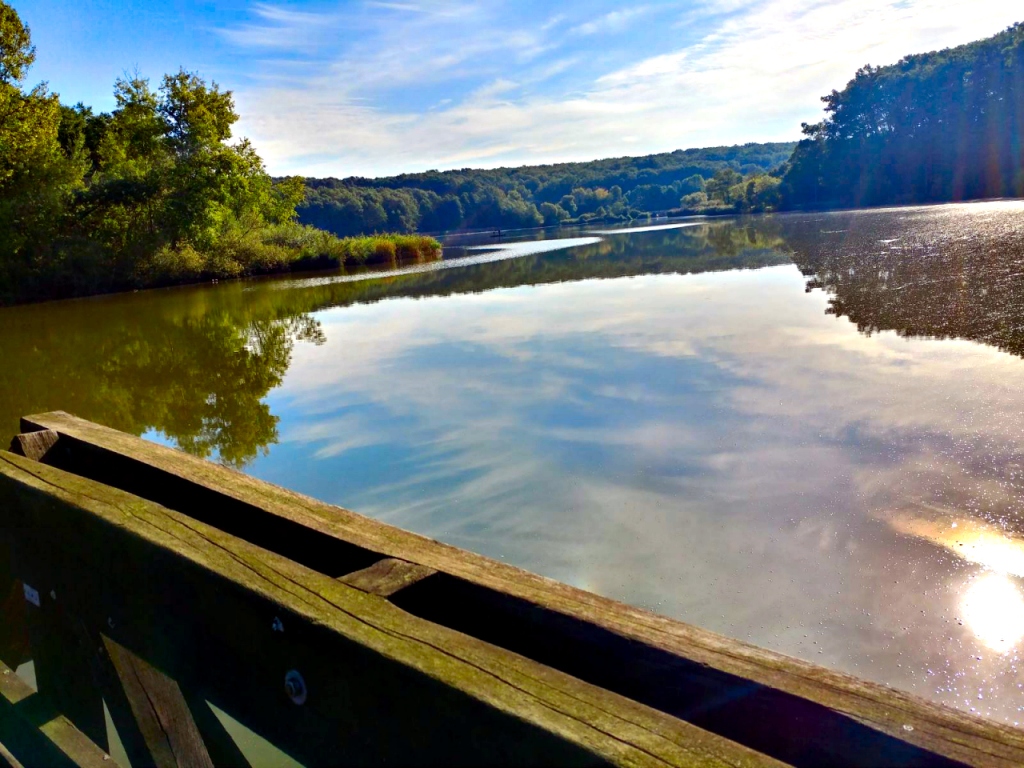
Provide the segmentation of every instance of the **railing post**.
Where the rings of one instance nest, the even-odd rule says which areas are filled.
[[[102,695],[95,679],[93,658],[98,648],[91,647],[82,628],[75,625],[75,619],[63,611],[54,593],[39,592],[40,607],[22,598],[26,609],[31,658],[34,664],[37,689],[57,711],[63,714],[94,743],[109,753],[109,748]]]
[[[0,510],[0,661],[12,668],[16,668],[29,659],[29,646],[25,622],[25,599],[22,585],[13,575],[10,543],[3,528],[3,516]]]

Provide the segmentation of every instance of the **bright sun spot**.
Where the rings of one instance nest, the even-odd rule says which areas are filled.
[[[985,646],[998,653],[1005,653],[1014,648],[1024,637],[1024,597],[1016,585],[1007,577],[997,573],[986,573],[973,580],[961,599],[960,609],[966,623]]]

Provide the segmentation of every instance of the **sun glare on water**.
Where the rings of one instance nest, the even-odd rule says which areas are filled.
[[[968,582],[959,602],[960,615],[981,643],[997,653],[1004,654],[1015,648],[1024,638],[1024,597],[1014,577],[1024,577],[1024,540],[992,526],[967,518],[934,520],[906,514],[895,514],[888,521],[897,531],[924,539],[945,548],[964,560],[988,569]]]
[[[961,613],[966,623],[985,646],[1002,655],[1013,649],[1024,637],[1024,597],[1010,578],[998,573],[989,572],[979,576],[969,585],[960,602]]]

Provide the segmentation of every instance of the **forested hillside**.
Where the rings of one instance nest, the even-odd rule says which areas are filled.
[[[379,231],[426,232],[478,228],[518,228],[573,222],[626,220],[668,210],[677,213],[756,212],[787,208],[826,208],[950,201],[1006,196],[1024,196],[1024,24],[1018,24],[993,37],[960,47],[906,57],[891,67],[864,66],[844,89],[824,96],[826,118],[802,129],[806,138],[799,143],[752,144],[555,165],[410,174],[380,179],[310,179],[305,201],[299,207],[300,220],[345,236]]]
[[[431,232],[490,227],[503,228],[531,227],[568,221],[621,220],[669,210],[766,210],[778,204],[778,178],[769,175],[788,160],[795,145],[791,142],[684,150],[642,157],[625,157],[577,163],[480,170],[435,171],[384,178],[307,179],[307,198],[299,208],[299,220],[344,236],[382,231]]]
[[[993,37],[951,49],[906,57],[891,67],[863,67],[843,90],[824,96],[826,116],[822,122],[802,127],[806,137],[796,148],[782,187],[787,207],[828,207],[951,201],[992,197],[1024,195],[1024,24],[1018,24]]]

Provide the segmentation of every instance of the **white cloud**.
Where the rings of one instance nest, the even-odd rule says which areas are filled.
[[[422,5],[415,3],[391,2],[386,2],[379,0],[367,0],[366,5],[370,7],[376,7],[391,10],[396,10],[418,12],[425,11]]]
[[[611,71],[580,71],[594,56],[550,65],[549,78],[572,69],[572,86],[561,91],[528,89],[496,100],[488,90],[467,93],[457,84],[469,76],[521,82],[522,65],[581,36],[541,30],[495,29],[495,19],[476,6],[443,5],[443,13],[406,15],[388,31],[356,45],[301,82],[274,83],[237,91],[243,117],[241,131],[252,138],[274,172],[300,172],[309,175],[377,175],[434,168],[573,160],[710,145],[798,138],[800,122],[820,119],[820,95],[845,84],[860,65],[893,63],[906,54],[962,43],[997,32],[1015,20],[1020,11],[1001,0],[839,0],[809,4],[800,0],[767,0],[755,5],[737,4],[735,13],[700,17],[708,31],[689,47],[640,59]],[[386,104],[381,95],[392,88],[429,84],[450,88],[454,101],[429,111]],[[267,45],[278,39],[264,29],[245,28],[235,32],[235,40]],[[296,30],[305,29],[305,15],[285,14],[274,22]],[[614,20],[625,24],[625,10]]]
[[[586,35],[620,32],[624,30],[634,19],[647,13],[651,10],[648,6],[640,6],[632,8],[611,12],[575,27],[570,31],[575,34]]]
[[[222,36],[230,42],[241,47],[289,50],[299,50],[309,45],[327,31],[335,28],[342,18],[339,14],[332,14],[296,11],[276,6],[257,2],[254,8],[255,15],[260,20],[256,23],[247,23],[235,28],[221,30]]]

